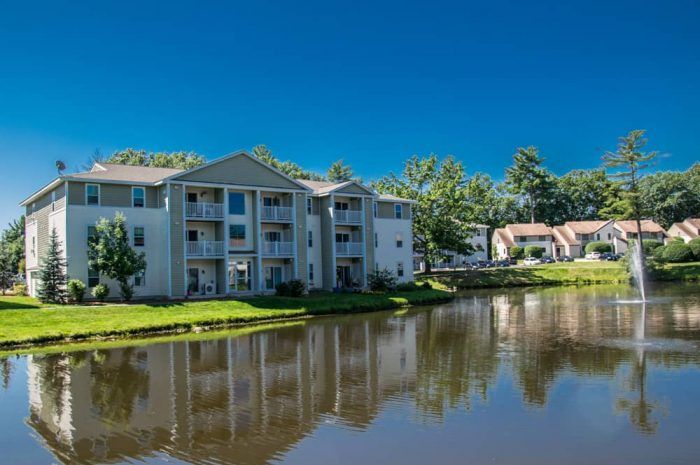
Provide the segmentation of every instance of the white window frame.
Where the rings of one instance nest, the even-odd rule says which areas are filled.
[[[99,184],[95,184],[93,183],[91,184],[86,184],[85,187],[85,205],[88,206],[101,206],[101,189]],[[89,195],[88,193],[91,186],[93,186],[97,188],[97,204],[90,204],[88,201]]]
[[[312,215],[313,207],[312,199],[311,197],[307,197],[307,213],[308,215]]]
[[[90,283],[91,275],[90,277],[90,272],[94,270],[92,268],[88,266],[87,275],[87,287],[92,288],[93,288],[100,284],[100,274],[101,273],[97,272],[96,280],[97,278],[97,284],[95,284],[91,286]]]
[[[141,248],[146,246],[146,230],[145,226],[138,225],[134,225],[132,229],[132,243],[133,247],[137,247]],[[143,231],[143,245],[136,245],[136,229],[140,227]]]
[[[133,277],[133,285],[136,287],[145,287],[146,285],[146,275],[145,271],[143,271],[139,274],[135,274]],[[140,283],[137,282],[137,279],[141,279]]]
[[[404,264],[403,262],[397,262],[397,269],[396,267],[397,273],[397,277],[404,277],[405,273]]]
[[[395,240],[396,248],[403,248],[403,242],[404,244],[403,236],[399,231],[397,234],[396,232]]]
[[[403,205],[399,203],[395,203],[397,204],[394,204],[394,219],[403,219]],[[398,212],[398,217],[397,215]]]
[[[313,246],[313,232],[310,230],[308,230],[307,233],[307,246],[310,248],[314,247]]]
[[[146,207],[146,192],[145,187],[141,186],[132,186],[131,193],[131,203],[132,208],[144,208]],[[134,192],[138,189],[140,189],[143,193],[143,205],[139,207],[135,206],[135,197]]]

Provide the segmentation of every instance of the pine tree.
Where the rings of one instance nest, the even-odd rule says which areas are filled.
[[[351,180],[353,177],[353,171],[351,166],[345,165],[342,159],[340,159],[331,164],[327,172],[326,176],[329,182],[343,182]]]
[[[45,303],[64,303],[66,300],[66,288],[67,278],[65,273],[66,263],[62,256],[61,244],[58,238],[57,230],[53,227],[49,240],[49,247],[46,256],[42,261],[42,267],[39,274],[40,283],[37,292],[38,299]]]
[[[8,250],[8,247],[6,241],[0,239],[0,290],[4,296],[6,291],[12,284],[14,274],[12,271],[12,258]]]

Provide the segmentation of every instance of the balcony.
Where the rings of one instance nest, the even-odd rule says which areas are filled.
[[[335,247],[337,257],[338,256],[353,256],[362,255],[362,242],[336,242]]]
[[[197,202],[199,203],[186,202],[186,218],[209,219],[222,219],[224,216],[224,205],[219,203],[205,203]]]
[[[188,241],[186,244],[187,257],[205,257],[224,256],[224,241]]]
[[[362,221],[362,210],[344,210],[334,209],[334,217],[336,223],[351,224],[360,224]]]
[[[261,213],[261,219],[264,221],[292,221],[292,207],[274,206],[263,206]]]
[[[265,256],[286,256],[293,255],[293,242],[276,242],[264,241],[262,244],[262,254]]]

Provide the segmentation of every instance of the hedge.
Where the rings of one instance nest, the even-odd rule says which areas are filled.
[[[524,258],[523,256],[524,252],[522,247],[515,245],[517,246],[514,246],[510,247],[509,251],[510,255],[511,258],[520,259]]]
[[[541,258],[543,254],[545,249],[540,246],[530,245],[525,247],[524,252],[525,256],[528,257]]]
[[[693,251],[689,245],[682,243],[674,242],[664,247],[663,257],[665,261],[672,263],[680,263],[693,261],[694,257]]]
[[[700,237],[698,238],[692,239],[687,245],[689,246],[693,253],[695,261],[700,261]]]
[[[588,243],[585,247],[585,252],[588,253],[596,252],[603,253],[612,252],[612,248],[611,244],[604,242],[596,241],[598,242],[592,242]]]

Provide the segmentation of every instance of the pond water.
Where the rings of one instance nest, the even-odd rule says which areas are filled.
[[[647,306],[643,341],[639,337],[641,306],[633,303],[635,291],[626,287],[597,287],[473,292],[448,304],[408,310],[291,322],[266,329],[182,336],[166,339],[133,341],[117,348],[7,358],[0,362],[0,464],[84,463],[379,464],[593,464],[700,464],[700,292],[697,285],[670,285],[652,290],[655,299]]]

